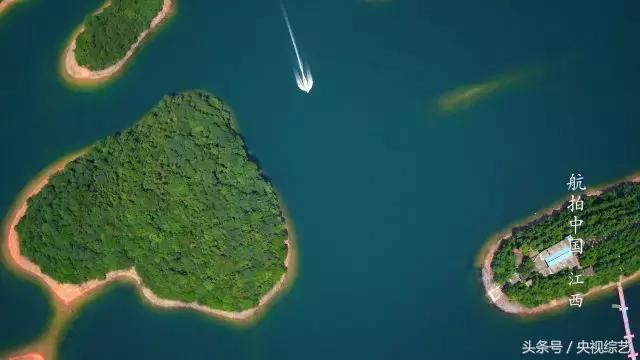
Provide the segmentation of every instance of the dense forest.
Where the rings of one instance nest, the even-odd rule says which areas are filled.
[[[499,284],[504,284],[516,271],[524,279],[532,280],[531,286],[527,287],[522,281],[514,285],[506,284],[503,289],[510,298],[526,306],[533,307],[570,294],[584,293],[594,286],[603,285],[617,280],[620,275],[629,275],[640,270],[640,183],[625,182],[611,187],[599,196],[583,196],[584,210],[572,213],[566,209],[569,203],[564,203],[562,209],[520,228],[515,228],[511,238],[503,242],[495,256],[492,265],[495,281]],[[568,222],[576,215],[584,222],[578,231],[578,237],[585,241],[583,254],[578,254],[581,269],[593,267],[594,275],[581,278],[585,283],[569,285],[570,269],[545,277],[533,270],[532,260],[526,254],[536,253],[553,245],[574,232]],[[525,255],[522,263],[517,269],[513,250],[517,248]],[[574,273],[579,274],[582,270],[574,269]]]
[[[152,20],[161,11],[164,0],[110,0],[110,4],[102,11],[97,14],[91,14],[84,20],[84,30],[77,36],[75,54],[78,64],[92,70],[101,70],[113,65],[122,59],[141,33],[149,28]]]
[[[233,129],[229,110],[214,96],[202,92],[191,92],[165,98],[131,128],[99,142],[84,155],[69,163],[62,172],[52,177],[48,185],[28,202],[28,210],[17,226],[23,254],[41,266],[43,272],[62,282],[79,283],[90,279],[103,278],[108,271],[135,267],[146,285],[161,297],[199,303],[218,309],[235,311],[257,306],[260,297],[275,285],[285,270],[287,232],[276,194],[257,166],[248,156],[241,136]]]

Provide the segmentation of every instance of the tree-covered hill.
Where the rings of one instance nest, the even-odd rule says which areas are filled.
[[[578,293],[585,293],[593,287],[616,281],[620,275],[627,276],[640,270],[640,183],[623,182],[606,190],[603,194],[596,196],[583,196],[584,210],[573,213],[565,209],[569,203],[565,203],[560,210],[539,219],[523,227],[515,228],[511,237],[502,243],[493,260],[494,280],[499,284],[504,284],[514,273],[518,273],[523,280],[514,285],[506,284],[503,289],[510,299],[529,307],[540,305],[556,299]],[[570,273],[580,274],[584,271],[579,269],[562,271],[548,276],[544,276],[532,270],[533,266],[527,256],[548,248],[574,232],[568,223],[576,215],[584,222],[577,233],[585,242],[583,254],[577,254],[582,269],[592,268],[594,274],[583,278],[584,284],[570,284]],[[525,261],[517,268],[513,249],[518,249],[523,253]],[[531,280],[530,286],[526,285],[524,280]]]
[[[78,64],[92,70],[101,70],[113,65],[123,58],[142,32],[149,29],[152,20],[159,13],[163,6],[163,0],[110,0],[110,4],[99,13],[89,15],[84,22],[84,30],[77,36],[75,54]]]
[[[43,272],[62,282],[78,283],[97,278],[102,279],[110,271],[135,267],[146,285],[160,297],[190,302],[195,301],[213,308],[234,311],[250,308],[258,304],[259,298],[276,284],[285,271],[287,231],[274,188],[263,177],[256,164],[249,159],[242,138],[232,127],[230,113],[216,97],[202,92],[190,92],[164,98],[156,107],[129,129],[100,141],[85,154],[67,165],[41,192],[29,200],[27,213],[17,226],[23,254],[41,266]]]

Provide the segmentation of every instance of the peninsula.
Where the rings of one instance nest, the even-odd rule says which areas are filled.
[[[574,195],[573,200],[566,200],[534,217],[491,238],[481,255],[482,281],[489,300],[503,311],[514,314],[533,315],[569,304],[572,296],[578,294],[583,298],[605,290],[614,289],[619,278],[624,282],[637,278],[640,273],[640,176],[635,176],[615,184]],[[582,222],[577,235],[569,223],[577,215]],[[579,204],[581,209],[576,212],[570,212],[571,207]]]
[[[106,81],[119,72],[130,59],[142,43],[171,13],[175,0],[109,0],[94,13],[88,17],[73,34],[69,43],[65,48],[62,58],[62,73],[64,78],[71,82],[83,85],[97,84]]]
[[[10,268],[35,278],[52,292],[56,313],[50,332],[15,356],[37,353],[47,359],[52,357],[61,331],[71,313],[100,288],[113,281],[122,280],[135,284],[147,301],[156,306],[168,308],[187,308],[234,322],[247,321],[255,317],[292,278],[292,234],[275,191],[249,156],[242,138],[236,131],[228,108],[214,96],[204,92],[195,91],[167,97],[129,129],[100,141],[89,148],[60,160],[34,180],[21,195],[5,224],[5,254]]]

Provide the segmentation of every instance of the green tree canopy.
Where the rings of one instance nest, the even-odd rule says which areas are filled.
[[[48,185],[28,202],[28,211],[17,226],[23,254],[41,266],[43,272],[62,282],[79,283],[92,279],[102,279],[110,271],[135,267],[146,286],[162,297],[189,302],[195,301],[214,308],[233,311],[257,306],[260,297],[275,285],[284,272],[287,232],[276,194],[269,182],[264,179],[257,165],[249,159],[242,138],[233,128],[230,113],[216,97],[202,92],[190,92],[165,98],[131,128],[100,141],[85,154],[68,164],[64,170],[51,178]]]
[[[601,195],[587,196],[583,195],[584,209],[573,213],[566,209],[568,202],[562,205],[561,209],[538,219],[522,227],[513,228],[512,236],[503,242],[495,255],[492,265],[495,274],[494,279],[499,284],[504,283],[512,273],[517,272],[524,278],[529,277],[533,284],[529,287],[522,283],[505,286],[505,293],[513,300],[533,307],[570,294],[583,293],[594,287],[616,281],[620,275],[627,276],[640,270],[640,183],[624,182],[607,189]],[[582,274],[582,269],[569,270],[546,276],[533,272],[533,265],[526,256],[522,265],[516,270],[513,248],[526,249],[526,253],[532,252],[537,253],[557,243],[569,234],[582,238],[585,242],[583,253],[578,255],[581,269],[592,267],[595,275],[584,278],[585,284],[569,285],[571,273]],[[575,235],[568,222],[576,216],[584,222]]]
[[[75,56],[79,65],[84,66],[91,70],[101,70],[115,64],[124,57],[127,52],[136,41],[139,35],[150,27],[151,22],[161,10],[163,6],[163,0],[110,0],[109,5],[97,14],[91,14],[84,21],[84,30],[77,36],[76,43]]]

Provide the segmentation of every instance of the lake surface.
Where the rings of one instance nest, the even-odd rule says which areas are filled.
[[[564,184],[573,171],[582,173],[589,185],[615,180],[640,169],[639,63],[640,5],[637,1],[483,2],[400,0],[373,5],[354,0],[288,1],[288,11],[302,51],[317,81],[310,96],[298,91],[291,72],[294,60],[277,0],[244,2],[179,0],[176,16],[147,43],[124,74],[110,85],[93,91],[81,91],[65,85],[58,76],[59,58],[65,41],[82,19],[102,1],[34,0],[14,7],[0,22],[0,212],[6,213],[20,190],[42,169],[58,158],[129,126],[167,94],[198,88],[212,91],[233,108],[248,146],[283,197],[296,228],[300,272],[293,286],[254,327],[236,328],[188,311],[159,311],[142,304],[132,286],[117,285],[85,307],[66,332],[60,348],[61,359],[518,359],[523,340],[619,340],[623,335],[620,314],[609,306],[618,299],[611,293],[576,309],[528,321],[501,314],[485,300],[474,263],[476,254],[489,235],[568,194]],[[51,312],[46,295],[35,285],[0,269],[0,353],[34,339],[46,326]],[[468,108],[448,115],[439,114],[434,104],[442,94],[460,86],[486,81],[534,67],[534,74],[487,97]],[[631,320],[640,332],[640,286],[627,289]],[[624,355],[598,355],[597,359],[625,359]],[[585,358],[584,355],[548,357],[552,358]]]

